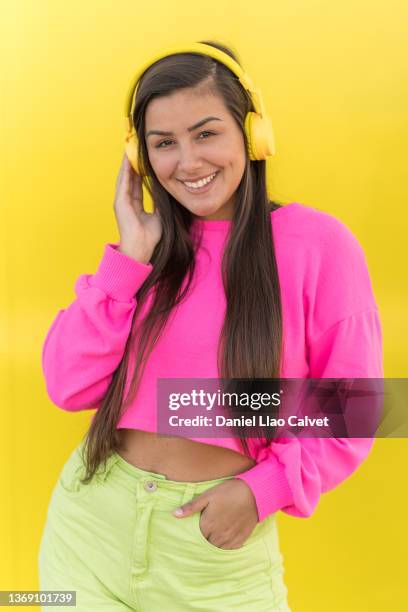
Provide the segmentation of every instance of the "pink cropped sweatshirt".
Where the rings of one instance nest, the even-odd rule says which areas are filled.
[[[270,215],[281,291],[283,326],[283,353],[281,378],[383,378],[381,323],[363,249],[349,229],[335,217],[323,211],[295,202],[274,210]],[[42,355],[42,364],[48,396],[59,407],[67,411],[98,409],[123,354],[137,302],[135,295],[153,269],[152,264],[141,263],[117,250],[118,244],[107,243],[96,273],[80,275],[75,284],[76,299],[65,309],[58,312],[45,338]],[[175,309],[147,362],[143,378],[135,399],[121,417],[116,428],[133,428],[151,432],[157,431],[156,399],[158,378],[218,378],[216,354],[226,303],[221,274],[221,259],[232,221],[195,219],[193,229],[202,226],[203,240],[196,254],[196,267],[194,281],[186,298]],[[296,517],[309,517],[314,511],[322,494],[332,489],[351,475],[367,456],[373,444],[373,438],[292,438],[277,438],[269,444],[257,438],[248,439],[256,466],[234,477],[245,481],[255,496],[259,521],[279,510]],[[239,441],[235,437],[206,439],[190,437],[195,441],[225,447],[243,453]],[[149,308],[149,294],[139,317]]]

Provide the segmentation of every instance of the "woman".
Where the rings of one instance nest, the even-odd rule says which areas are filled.
[[[155,209],[151,215],[143,210],[142,180],[125,154],[118,177],[114,208],[120,235],[118,244],[107,244],[97,273],[80,275],[75,286],[77,298],[67,309],[59,312],[48,333],[43,350],[43,367],[49,396],[62,410],[75,411],[97,408],[87,435],[65,464],[53,493],[39,553],[41,590],[75,590],[77,610],[214,610],[289,611],[276,523],[277,510],[299,518],[311,516],[322,493],[335,487],[358,467],[370,451],[372,439],[247,437],[245,428],[238,426],[230,437],[198,437],[192,427],[188,437],[158,435],[161,424],[156,413],[159,378],[279,378],[382,377],[381,325],[364,254],[357,240],[341,222],[326,213],[295,203],[284,206],[268,201],[264,160],[252,157],[245,117],[254,110],[252,97],[228,67],[208,55],[185,52],[167,56],[151,64],[138,83],[132,117],[139,143],[140,166],[151,179],[148,185]],[[207,45],[237,59],[228,47],[206,40]]]

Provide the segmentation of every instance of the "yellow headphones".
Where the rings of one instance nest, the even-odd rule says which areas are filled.
[[[248,143],[248,155],[251,160],[263,160],[270,156],[275,155],[275,144],[271,118],[266,114],[260,91],[255,88],[250,78],[236,61],[227,54],[212,46],[202,43],[193,43],[189,44],[173,46],[157,54],[141,66],[132,80],[125,100],[125,127],[126,131],[125,144],[125,150],[128,158],[134,170],[145,179],[144,175],[138,161],[138,139],[132,120],[132,107],[135,89],[139,80],[144,72],[153,64],[166,56],[183,53],[195,53],[209,56],[227,66],[238,78],[241,84],[249,93],[256,112],[248,112],[245,118],[244,127]],[[143,200],[145,212],[149,212],[146,208],[145,196]],[[154,208],[152,202],[150,208]]]

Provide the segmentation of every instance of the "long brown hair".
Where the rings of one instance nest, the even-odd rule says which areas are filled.
[[[151,180],[148,190],[160,215],[163,228],[162,235],[151,257],[152,271],[135,296],[137,304],[122,359],[114,374],[107,392],[90,425],[85,441],[86,473],[82,482],[89,483],[100,463],[120,448],[117,424],[126,406],[130,404],[138,389],[145,365],[173,309],[187,294],[193,277],[195,265],[195,244],[189,230],[195,216],[169,194],[160,184],[149,161],[144,135],[146,109],[150,101],[184,88],[203,86],[216,95],[221,96],[242,132],[247,146],[244,122],[247,112],[254,109],[250,96],[240,84],[236,76],[224,65],[207,56],[190,53],[183,53],[162,58],[145,71],[138,84],[132,117],[139,141],[139,158]],[[229,238],[223,255],[222,274],[227,306],[219,341],[217,359],[219,377],[223,379],[276,378],[280,376],[282,348],[282,320],[280,290],[270,218],[271,212],[282,205],[268,201],[266,182],[266,161],[250,161],[247,153],[245,172],[235,195],[235,207]],[[154,298],[151,307],[140,325],[133,325],[149,290],[154,287]],[[126,403],[123,398],[130,355],[137,356]],[[225,45],[212,41],[200,41],[222,50],[240,63],[236,54]],[[237,434],[246,455],[248,451],[244,427],[236,427]],[[185,276],[188,280],[184,292],[179,292]]]

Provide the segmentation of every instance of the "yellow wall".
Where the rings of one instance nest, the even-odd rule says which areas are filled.
[[[2,3],[0,36],[3,61],[1,123],[2,205],[0,283],[2,434],[0,448],[2,497],[1,520],[0,590],[37,589],[37,550],[51,490],[63,463],[88,427],[91,412],[71,414],[56,408],[47,397],[41,369],[41,346],[55,313],[74,299],[73,285],[79,274],[95,272],[106,242],[118,240],[113,208],[114,186],[123,151],[123,102],[130,81],[139,63],[161,47],[190,39],[217,38],[237,48],[251,77],[261,89],[275,128],[278,155],[268,163],[270,195],[284,202],[296,201],[328,211],[348,225],[364,247],[383,323],[385,376],[406,377],[407,320],[406,249],[407,194],[406,167],[408,84],[405,64],[407,7],[403,0],[382,2],[347,0],[340,2],[309,0],[247,3],[222,0],[193,3],[189,0],[144,2],[118,1],[10,0]],[[368,461],[343,485],[323,497],[314,515],[306,521],[279,514],[280,538],[285,561],[289,600],[294,612],[385,610],[403,610],[406,539],[405,516],[407,440],[378,440]]]

